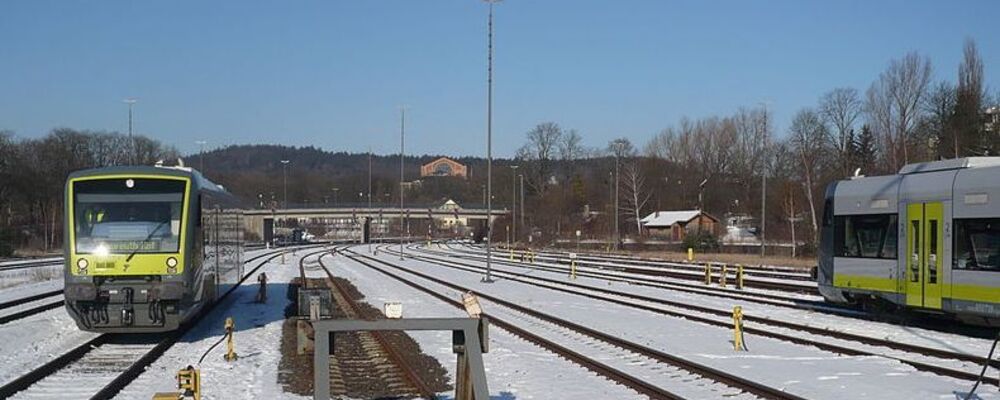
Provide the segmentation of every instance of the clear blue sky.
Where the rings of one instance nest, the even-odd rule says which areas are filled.
[[[408,105],[408,151],[462,155],[485,154],[486,5],[477,0],[387,1],[65,1],[12,0],[0,3],[0,126],[24,137],[39,137],[55,127],[126,131],[126,97],[137,97],[136,129],[188,152],[197,150],[196,140],[208,140],[211,147],[242,143],[310,144],[332,150],[398,152],[398,104]],[[965,36],[976,39],[985,63],[987,83],[994,93],[1000,84],[1000,1],[706,1],[508,0],[496,7],[495,153],[509,157],[523,141],[524,133],[539,122],[554,121],[580,132],[589,146],[604,146],[612,137],[627,136],[639,145],[681,117],[729,113],[741,106],[769,102],[781,130],[798,108],[813,105],[820,94],[839,85],[865,89],[891,59],[914,49],[932,58],[936,78],[954,80]]]

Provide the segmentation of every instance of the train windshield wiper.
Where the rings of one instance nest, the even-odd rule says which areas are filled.
[[[158,230],[166,224],[170,222],[170,220],[166,220],[159,223],[147,236],[143,241],[139,243],[135,250],[132,251],[126,259],[125,262],[129,262],[134,256],[142,247],[145,244],[156,234]]]

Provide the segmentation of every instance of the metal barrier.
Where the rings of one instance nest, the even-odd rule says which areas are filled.
[[[453,350],[457,355],[456,400],[489,400],[489,392],[483,362],[482,354],[488,352],[488,323],[486,319],[474,318],[415,318],[411,319],[388,319],[371,321],[357,320],[321,320],[311,322],[315,335],[314,366],[314,400],[330,400],[330,355],[334,354],[335,332],[364,331],[437,331],[452,330]]]

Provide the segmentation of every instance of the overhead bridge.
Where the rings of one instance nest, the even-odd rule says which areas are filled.
[[[339,207],[271,209],[245,210],[243,221],[247,231],[256,233],[263,237],[266,231],[275,225],[275,221],[297,220],[301,222],[312,222],[336,224],[360,224],[368,221],[379,229],[388,230],[390,226],[399,225],[401,218],[408,222],[425,224],[430,221],[437,227],[474,227],[484,225],[488,215],[486,209],[470,209],[454,207],[443,208],[439,205],[432,207]],[[492,220],[507,215],[510,211],[502,209],[495,209],[489,214]]]

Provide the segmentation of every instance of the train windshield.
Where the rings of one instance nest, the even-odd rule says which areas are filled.
[[[186,182],[181,180],[163,179],[99,179],[74,182],[73,187],[73,199],[75,243],[76,253],[85,254],[175,253],[179,251],[182,214]]]

